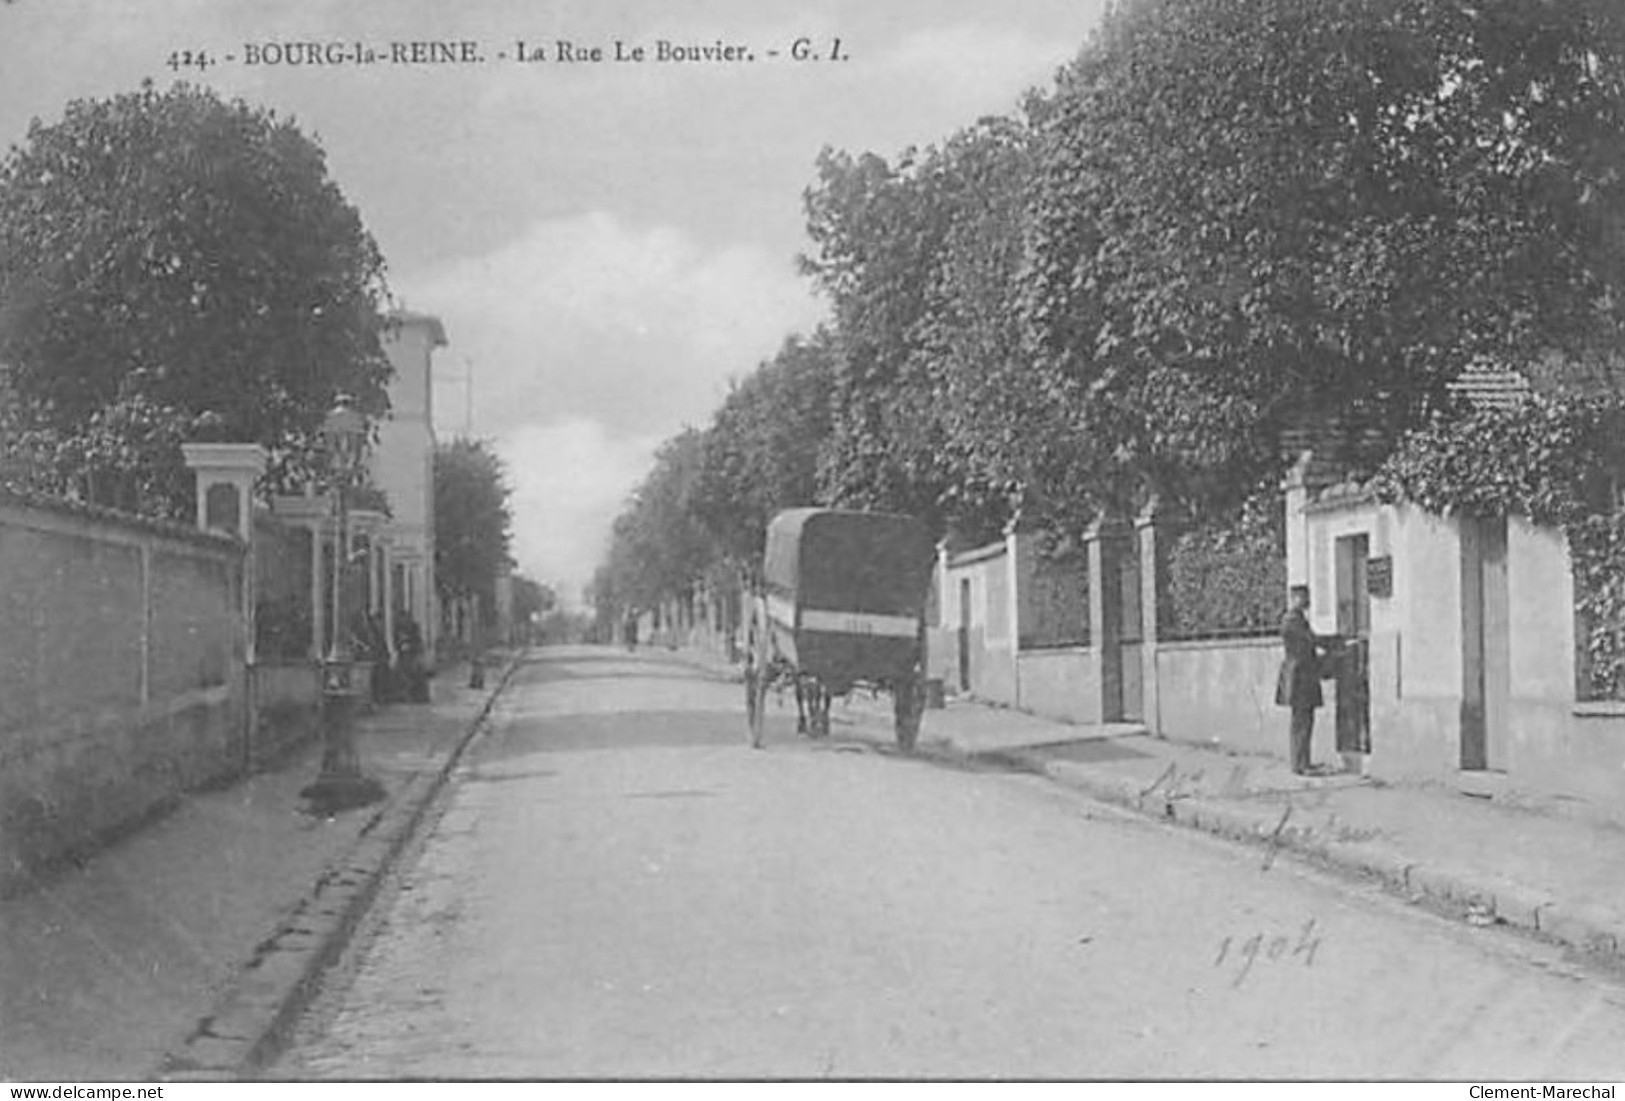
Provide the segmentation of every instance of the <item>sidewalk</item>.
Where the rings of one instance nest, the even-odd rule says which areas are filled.
[[[1387,785],[1347,774],[1295,776],[1282,758],[1240,754],[1148,736],[1141,727],[1073,725],[953,698],[944,709],[926,711],[917,750],[924,755],[1001,764],[1041,773],[1100,799],[1153,817],[1259,846],[1261,865],[1282,849],[1383,884],[1408,898],[1441,906],[1476,925],[1514,925],[1583,951],[1625,962],[1625,830],[1611,824],[1463,794],[1441,787]],[[854,696],[832,708],[832,735],[892,746],[890,700]],[[711,655],[688,651],[684,656],[718,676],[737,676],[737,670]]]
[[[433,680],[434,704],[384,706],[358,720],[356,734],[365,772],[383,782],[385,801],[324,820],[306,813],[299,792],[317,776],[320,741],[227,789],[189,795],[174,813],[95,855],[82,867],[45,880],[36,889],[0,903],[0,1081],[137,1080],[155,1077],[234,1078],[264,1054],[311,987],[310,978],[337,953],[386,868],[518,660],[509,654],[488,670],[486,689],[469,690],[467,665],[446,668]]]

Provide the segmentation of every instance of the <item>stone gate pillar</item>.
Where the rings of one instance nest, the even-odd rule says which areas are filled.
[[[1141,662],[1143,702],[1143,720],[1149,733],[1160,735],[1160,690],[1158,670],[1158,652],[1164,620],[1163,612],[1167,594],[1167,566],[1168,544],[1167,515],[1158,498],[1153,495],[1136,519],[1140,568],[1141,623],[1142,627]]]
[[[1031,551],[1024,545],[1031,541],[1022,528],[1019,513],[1008,521],[1003,530],[1005,545],[1005,566],[1007,573],[1008,611],[1008,627],[1007,642],[1011,656],[1012,688],[1012,705],[1018,708],[1022,706],[1021,677],[1021,642],[1023,602],[1021,580],[1021,555]]]
[[[197,525],[200,529],[223,531],[235,536],[248,545],[253,541],[252,498],[254,484],[264,473],[268,455],[258,444],[236,443],[186,443],[181,445],[186,464],[197,477],[196,504]]]
[[[1309,501],[1308,468],[1312,458],[1311,451],[1304,451],[1288,473],[1283,484],[1285,533],[1288,587],[1311,584],[1309,562],[1309,534],[1306,507]],[[1283,604],[1287,594],[1281,593]]]
[[[327,611],[325,549],[331,533],[332,501],[326,496],[279,495],[272,499],[272,514],[286,523],[303,528],[310,535],[310,605],[311,629],[308,655],[312,662],[319,662],[325,652],[324,641],[327,629]]]
[[[1121,722],[1124,716],[1122,649],[1123,618],[1121,572],[1123,556],[1133,552],[1131,527],[1119,517],[1103,512],[1086,532],[1085,537],[1090,573],[1089,601],[1091,636],[1090,654],[1099,691],[1100,713],[1095,720],[1100,722]]]
[[[239,613],[244,632],[243,644],[244,661],[251,667],[255,662],[255,590],[257,564],[254,549],[253,491],[256,480],[265,472],[267,453],[260,445],[249,443],[183,443],[182,450],[186,464],[196,475],[196,520],[200,530],[224,532],[240,540],[245,548]]]

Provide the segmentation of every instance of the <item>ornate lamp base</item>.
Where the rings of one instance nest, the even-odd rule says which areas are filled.
[[[370,805],[386,798],[386,791],[376,779],[362,775],[348,776],[323,774],[300,792],[301,796],[308,801],[310,813],[325,817],[344,811]]]
[[[325,816],[377,802],[386,796],[385,790],[379,781],[363,775],[352,729],[353,716],[359,705],[354,661],[331,659],[322,664],[322,717],[324,746],[320,772],[317,779],[301,791],[301,796],[309,801],[311,813]]]

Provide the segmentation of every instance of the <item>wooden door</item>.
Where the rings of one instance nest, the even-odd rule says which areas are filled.
[[[971,687],[970,647],[971,607],[971,583],[969,579],[961,579],[959,589],[958,662],[960,687],[961,692],[968,692]]]
[[[1462,602],[1463,680],[1460,738],[1460,767],[1464,770],[1504,770],[1508,737],[1509,621],[1506,550],[1507,530],[1505,517],[1470,517],[1460,520],[1462,556]]]
[[[1342,651],[1336,658],[1336,698],[1335,721],[1337,751],[1346,754],[1366,754],[1370,752],[1369,666],[1370,625],[1370,600],[1368,576],[1369,540],[1366,534],[1338,538],[1335,549],[1336,583],[1336,631],[1342,642]]]

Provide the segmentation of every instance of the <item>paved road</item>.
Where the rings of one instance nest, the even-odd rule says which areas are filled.
[[[797,740],[783,711],[772,718],[765,752],[746,747],[740,692],[654,654],[581,649],[543,652],[507,689],[492,730],[469,757],[438,821],[404,870],[275,1072],[292,1078],[821,1077],[1331,1077],[1611,1079],[1625,1078],[1625,986],[1543,945],[1445,919],[1254,851],[1120,814],[1030,776],[957,770],[871,750]]]

